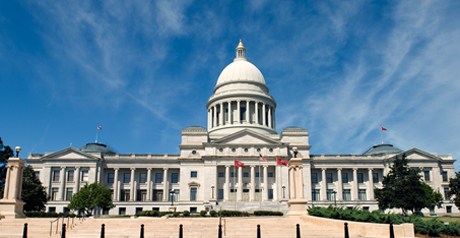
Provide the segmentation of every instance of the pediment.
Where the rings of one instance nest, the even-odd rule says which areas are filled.
[[[70,147],[47,155],[40,159],[45,160],[93,160],[91,161],[97,160],[101,160],[101,158],[88,154],[84,153],[77,149],[72,147]]]
[[[212,143],[222,144],[226,144],[233,145],[231,144],[240,145],[246,145],[255,144],[259,145],[263,144],[272,145],[278,145],[282,144],[281,142],[273,139],[264,135],[257,133],[248,129],[243,130],[224,137],[217,140]]]
[[[417,161],[440,161],[443,160],[436,155],[432,154],[429,153],[416,148],[412,148],[412,149],[405,151],[399,155],[404,154],[408,160]]]

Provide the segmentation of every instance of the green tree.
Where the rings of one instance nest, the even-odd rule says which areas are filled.
[[[29,165],[25,167],[23,174],[22,190],[21,199],[25,202],[24,209],[26,211],[39,211],[44,209],[45,205],[48,200],[48,197],[45,188],[41,183],[40,180],[35,177],[35,172],[32,167]]]
[[[402,209],[403,214],[407,215],[407,211],[412,211],[412,213],[418,213],[421,209],[435,205],[441,206],[442,200],[442,196],[439,192],[435,192],[430,186],[422,182],[419,168],[409,168],[408,164],[408,160],[404,154],[401,158],[397,157],[390,168],[390,172],[383,179],[382,183],[383,187],[375,189],[375,197],[378,202],[379,208],[383,210],[385,209],[398,208]]]
[[[98,207],[104,209],[110,209],[114,207],[111,196],[111,191],[100,184],[96,182],[97,183],[87,184],[77,193],[73,195],[68,206],[69,209],[76,210],[84,210],[85,214],[91,216],[95,208]]]
[[[455,205],[458,207],[460,207],[460,172],[456,172],[455,174],[455,178],[450,178],[449,181],[449,191],[448,193],[450,197],[445,199],[450,199],[451,196],[454,196],[453,200]]]
[[[8,158],[14,156],[14,153],[12,149],[8,146],[4,146],[2,141],[0,137],[0,198],[3,198],[3,193],[6,176],[6,166]]]

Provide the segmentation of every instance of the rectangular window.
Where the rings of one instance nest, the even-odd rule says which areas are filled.
[[[447,171],[443,171],[442,174],[442,178],[444,182],[447,182],[448,180],[448,175]]]
[[[153,201],[163,201],[163,190],[153,190]]]
[[[224,173],[223,172],[219,172],[218,176],[220,177],[224,177]]]
[[[315,201],[319,201],[320,199],[320,194],[319,189],[312,189],[312,200]]]
[[[143,210],[143,208],[141,207],[136,207],[135,212],[135,214],[140,214]]]
[[[452,213],[452,206],[446,206],[446,212],[448,213]]]
[[[268,177],[275,177],[272,175],[274,174],[270,172],[270,173],[267,174]]]
[[[311,182],[314,183],[318,183],[317,177],[317,173],[312,173],[311,176]]]
[[[107,176],[107,183],[109,184],[114,183],[114,173],[108,173]]]
[[[146,183],[147,181],[147,174],[145,173],[140,173],[139,176],[139,183]]]
[[[109,215],[109,209],[103,209],[103,215]]]
[[[155,176],[155,183],[162,183],[163,179],[163,174],[161,173],[156,173]]]
[[[40,180],[40,172],[39,171],[35,171],[35,178],[39,180]]]
[[[126,213],[126,208],[122,207],[120,207],[119,210],[119,215],[125,215]]]
[[[123,189],[122,188],[121,193],[120,201],[129,201],[130,199],[130,190],[128,189]]]
[[[258,177],[256,178],[260,177],[260,174],[259,173],[256,173],[255,177]]]
[[[334,196],[333,198],[334,194],[334,190],[332,189],[327,189],[327,199],[328,201],[332,201],[334,200]]]
[[[52,188],[52,193],[51,200],[56,201],[58,198],[58,193],[59,189],[57,188]]]
[[[66,201],[70,201],[72,197],[73,193],[73,188],[67,188],[66,191],[66,195],[65,197]]]
[[[179,189],[175,189],[173,194],[169,193],[169,201],[172,201],[174,198],[174,201],[179,201],[180,196],[178,195],[180,195],[180,191]]]
[[[190,201],[196,201],[197,199],[196,194],[197,196],[197,189],[196,187],[192,187],[191,189],[190,187]]]
[[[450,198],[449,191],[449,187],[444,187],[444,196],[445,200],[449,200]]]
[[[140,190],[137,190],[137,195],[136,200],[139,201],[147,201],[147,190],[142,189],[138,189]]]
[[[348,174],[346,173],[342,173],[342,183],[348,183]]]
[[[224,199],[224,190],[223,189],[219,189],[218,194],[218,199]]]
[[[231,173],[231,177],[235,177],[235,175],[232,171]]]
[[[373,176],[373,183],[379,183],[379,178],[378,173],[374,173],[372,174]]]
[[[197,207],[190,207],[190,213],[197,213]]]
[[[48,212],[53,213],[57,212],[56,211],[56,207],[49,207]]]
[[[130,183],[131,177],[130,179],[131,175],[130,173],[124,173],[123,182],[124,183]]]
[[[191,171],[191,177],[193,178],[197,178],[197,171]]]
[[[83,170],[82,172],[81,170],[81,181],[89,181],[89,177],[88,172],[87,170]]]
[[[333,182],[333,178],[332,173],[326,173],[326,179],[327,183],[332,183]]]
[[[268,189],[268,199],[273,199],[273,189]]]
[[[58,182],[60,178],[60,171],[58,170],[54,170],[53,173],[53,177],[52,181],[54,182]]]
[[[158,207],[152,207],[152,211],[158,211],[159,213],[160,209],[159,207]]]
[[[343,200],[346,201],[351,201],[351,190],[349,189],[344,189],[343,192]]]
[[[359,200],[363,201],[367,200],[366,191],[366,189],[360,189],[359,188],[358,193]]]
[[[430,206],[429,211],[430,209],[430,214],[434,214],[435,212],[435,206]]]
[[[243,173],[243,177],[249,177],[249,174],[247,173]]]
[[[171,183],[178,183],[178,173],[172,173],[171,176]]]
[[[363,207],[364,212],[365,211],[369,211],[369,207],[365,206],[367,207]]]
[[[364,181],[364,177],[363,173],[359,173],[357,174],[358,176],[358,183],[363,183]]]
[[[74,172],[73,170],[69,170],[67,173],[67,182],[73,182],[74,180]]]
[[[68,207],[64,207],[64,212],[65,214],[69,214],[70,213],[70,209]]]
[[[424,175],[425,181],[430,181],[430,171],[424,171]]]

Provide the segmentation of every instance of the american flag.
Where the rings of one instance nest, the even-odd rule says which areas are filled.
[[[268,162],[268,160],[260,154],[259,155],[259,160],[263,162]]]

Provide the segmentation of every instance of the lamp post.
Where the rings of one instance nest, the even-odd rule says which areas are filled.
[[[294,158],[297,158],[298,150],[298,148],[297,147],[293,147],[292,150],[294,153]]]
[[[211,187],[212,191],[212,199],[214,199],[214,188],[216,188],[212,185]]]
[[[174,205],[175,191],[176,190],[172,189],[170,191],[171,203],[171,207],[175,206]]]
[[[21,147],[20,146],[16,146],[15,149],[16,153],[16,157],[19,158],[19,152],[21,151]]]
[[[336,206],[336,197],[337,191],[333,190],[333,192],[332,192],[334,195],[334,206]]]
[[[285,199],[285,190],[286,186],[283,185],[282,188],[282,198]]]

